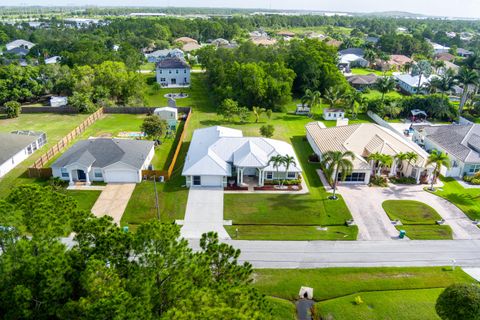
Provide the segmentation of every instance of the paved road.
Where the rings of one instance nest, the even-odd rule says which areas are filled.
[[[256,268],[311,268],[334,267],[362,267],[385,266],[443,266],[452,264],[452,259],[456,259],[456,265],[468,267],[480,267],[480,240],[474,240],[416,241],[412,240],[382,241],[312,241],[243,241],[229,240],[224,242],[231,244],[242,251],[240,261],[249,261]],[[198,241],[190,241],[193,248],[198,250]]]
[[[202,234],[210,231],[214,231],[218,233],[220,239],[231,239],[223,226],[224,221],[223,218],[223,188],[203,188],[190,188],[187,203],[185,216],[181,230],[181,236],[190,239],[197,239],[201,238]]]
[[[92,213],[99,217],[106,215],[113,217],[114,222],[120,225],[120,221],[123,214],[136,185],[135,183],[123,183],[125,184],[117,183],[109,183],[104,189],[95,203],[92,209]]]

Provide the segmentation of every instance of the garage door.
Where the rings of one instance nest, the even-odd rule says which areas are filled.
[[[223,176],[201,176],[201,184],[202,186],[215,187],[219,187],[223,186]]]
[[[131,182],[135,183],[139,182],[139,178],[138,173],[137,171],[129,170],[107,170],[105,173],[105,182],[110,183],[119,182],[117,183],[122,183]]]

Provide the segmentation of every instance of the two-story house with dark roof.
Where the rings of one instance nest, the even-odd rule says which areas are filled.
[[[166,87],[190,87],[190,67],[186,61],[182,59],[178,58],[169,58],[161,61],[156,64],[156,77],[157,81],[161,86]]]

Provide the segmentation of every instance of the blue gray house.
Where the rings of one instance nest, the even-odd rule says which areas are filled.
[[[166,87],[190,87],[190,67],[183,59],[175,58],[169,58],[156,63],[156,77],[157,81],[161,86]]]

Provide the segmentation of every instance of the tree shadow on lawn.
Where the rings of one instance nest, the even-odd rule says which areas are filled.
[[[474,203],[474,201],[480,201],[476,198],[479,198],[480,196],[474,197],[473,196],[468,194],[453,193],[449,193],[444,195],[445,198],[449,201],[455,204],[464,205],[469,205]]]

